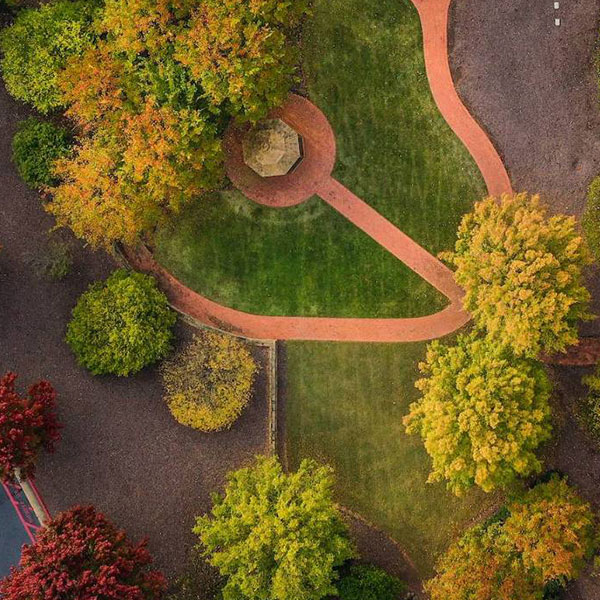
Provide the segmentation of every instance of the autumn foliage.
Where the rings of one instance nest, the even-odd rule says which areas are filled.
[[[425,585],[432,600],[463,600],[467,599],[490,600],[542,600],[544,587],[552,582],[562,585],[577,577],[586,559],[590,557],[596,545],[595,518],[591,509],[564,480],[554,477],[547,483],[540,484],[509,505],[506,518],[472,528],[457,543],[453,544],[437,565],[437,575]]]
[[[541,464],[535,454],[536,447],[550,436],[550,407],[548,403],[551,387],[543,366],[534,360],[515,357],[512,351],[496,343],[488,337],[481,338],[473,334],[459,336],[455,345],[445,345],[436,340],[428,346],[426,360],[418,366],[423,376],[415,384],[422,394],[421,398],[410,406],[410,411],[404,421],[408,433],[419,433],[434,464],[429,481],[445,480],[449,489],[459,495],[474,484],[486,491],[507,485],[518,476],[525,476],[540,470]]]
[[[0,478],[4,481],[12,481],[18,468],[21,477],[28,478],[34,474],[35,464],[41,449],[52,452],[60,438],[60,427],[55,413],[56,403],[56,392],[48,381],[41,381],[31,386],[26,396],[20,396],[15,389],[15,381],[17,376],[13,373],[8,373],[0,379]]]
[[[255,121],[266,116],[269,110],[283,103],[293,82],[299,57],[297,47],[289,42],[289,29],[298,23],[308,6],[306,0],[281,1],[265,0],[206,0],[199,4],[187,27],[179,34],[176,45],[176,58],[189,68],[194,78],[199,81],[213,105],[225,107],[228,112],[244,119]]]
[[[551,353],[560,352],[578,341],[577,325],[580,320],[591,318],[588,309],[590,295],[584,286],[582,270],[590,261],[589,254],[581,236],[576,231],[574,218],[562,215],[549,216],[547,209],[538,197],[523,193],[512,196],[503,195],[500,200],[488,198],[476,204],[474,211],[465,215],[459,228],[455,251],[442,254],[443,258],[456,268],[456,281],[465,289],[464,306],[472,314],[477,327],[486,332],[498,342],[510,346],[518,355],[537,356],[540,352]]]
[[[47,190],[49,199],[45,206],[61,226],[66,226],[94,246],[110,247],[114,242],[131,243],[209,191],[221,187],[224,177],[223,133],[231,117],[256,120],[284,101],[293,83],[298,53],[289,36],[307,9],[305,0],[295,2],[266,0],[210,0],[200,3],[187,0],[107,0],[95,18],[95,40],[65,60],[55,79],[67,116],[75,122],[79,135],[72,154],[57,163],[53,174],[60,182]]]
[[[147,550],[145,541],[134,544],[127,538],[125,532],[116,528],[105,516],[88,506],[75,508],[55,516],[38,534],[35,543],[24,547],[18,568],[14,568],[9,576],[0,582],[0,596],[5,600],[100,600],[158,600],[166,587],[166,580],[160,572],[151,569],[152,558]]]
[[[168,406],[175,419],[182,424],[204,431],[215,431],[231,427],[249,401],[257,366],[247,346],[231,336],[209,331],[202,331],[188,344],[172,358],[166,361],[161,368]]]

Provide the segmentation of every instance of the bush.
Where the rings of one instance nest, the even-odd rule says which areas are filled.
[[[591,252],[595,259],[600,262],[600,176],[597,176],[591,183],[588,189],[586,206],[582,218],[582,224],[586,237],[587,242]]]
[[[179,353],[164,364],[162,371],[167,403],[172,414],[179,423],[204,431],[215,431],[230,427],[239,416],[250,399],[254,377],[257,371],[257,366],[246,346],[241,342],[229,336],[212,332],[203,331]]]
[[[79,363],[87,368],[94,374],[114,374],[123,376],[138,372],[144,367],[164,357],[171,348],[172,330],[176,317],[169,307],[166,296],[158,289],[155,279],[149,276],[120,269],[116,271],[104,282],[94,282],[80,298],[72,313],[72,318],[67,329],[66,340],[75,354]]]
[[[541,600],[546,587],[548,594],[578,576],[584,563],[591,555],[596,545],[595,518],[592,509],[561,479],[555,477],[547,483],[540,484],[509,505],[509,514],[506,521],[472,528],[442,556],[436,568],[437,575],[424,586],[433,600],[463,600],[470,597],[479,600],[517,599],[522,600]]]
[[[15,98],[30,103],[41,112],[45,114],[62,106],[63,100],[57,84],[58,73],[66,66],[68,58],[82,53],[85,48],[92,43],[91,25],[96,4],[94,2],[59,0],[34,9],[26,9],[18,14],[13,25],[0,34],[0,48],[4,55],[1,64],[3,76],[8,90]]]
[[[582,404],[578,412],[578,417],[582,424],[597,444],[600,444],[600,366],[597,366],[594,374],[584,377],[583,382],[588,388],[588,395],[582,400]]]
[[[56,160],[67,155],[71,147],[70,135],[66,129],[36,118],[30,118],[21,122],[13,139],[12,148],[13,160],[21,177],[30,188],[39,188],[57,183],[53,173],[53,165]]]
[[[26,479],[33,476],[38,455],[42,449],[52,452],[60,438],[60,427],[56,415],[56,392],[48,381],[41,381],[30,387],[27,396],[21,398],[15,390],[16,374],[8,373],[0,379],[0,479],[5,482],[10,482],[15,478],[16,470],[20,470],[20,476]]]
[[[418,366],[424,377],[414,384],[422,393],[421,399],[411,405],[404,422],[408,433],[419,433],[423,439],[426,450],[433,460],[433,469],[428,481],[447,480],[447,487],[457,494],[461,494],[475,483],[486,492],[509,484],[518,476],[526,476],[541,469],[541,464],[534,452],[541,442],[549,438],[551,429],[549,400],[551,386],[543,366],[532,359],[519,358],[489,338],[478,339],[474,334],[458,336],[455,346],[447,346],[435,340],[428,346],[426,360]]]
[[[146,541],[134,545],[126,536],[125,532],[116,528],[105,516],[89,507],[76,507],[59,514],[46,524],[36,535],[36,542],[23,548],[19,567],[13,570],[10,575],[0,582],[0,596],[5,600],[96,600],[100,599],[147,600],[159,600],[166,587],[166,580],[160,572],[151,569],[152,558],[146,548]]]
[[[388,574],[383,570],[372,565],[362,564],[353,564],[348,569],[343,569],[340,575],[340,579],[337,585],[339,600],[398,600],[406,592],[406,588],[405,584],[395,577]]]
[[[472,313],[477,328],[486,331],[496,342],[510,346],[516,354],[536,357],[540,352],[549,353],[561,352],[578,341],[578,321],[592,318],[588,311],[590,295],[584,286],[582,270],[590,261],[586,245],[576,230],[574,218],[562,215],[548,216],[547,210],[538,197],[523,193],[513,196],[503,195],[499,203],[496,198],[488,198],[476,204],[474,211],[464,216],[459,228],[455,251],[441,254],[456,270],[456,282],[465,289],[464,307]]]
[[[222,596],[227,599],[270,600],[317,600],[337,592],[334,583],[336,575],[335,569],[353,556],[354,552],[346,527],[333,501],[333,482],[330,469],[308,460],[302,462],[297,472],[288,474],[284,473],[277,459],[261,457],[255,465],[229,474],[224,496],[215,495],[212,513],[198,518],[194,530],[209,561],[227,579]]]

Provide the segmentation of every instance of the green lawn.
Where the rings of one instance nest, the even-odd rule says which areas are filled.
[[[419,20],[410,0],[315,0],[314,16],[303,35],[304,69],[309,95],[329,117],[338,138],[338,160],[334,175],[433,253],[452,247],[460,218],[484,192],[483,182],[472,160],[434,106],[424,71]],[[206,200],[156,235],[156,255],[159,261],[192,288],[225,305],[260,314],[287,315],[410,317],[433,313],[442,308],[446,300],[317,197],[298,207],[283,209],[263,208],[231,191]]]
[[[290,467],[295,468],[303,457],[313,457],[335,467],[339,500],[385,530],[405,548],[423,576],[430,576],[434,559],[467,525],[490,507],[496,498],[475,491],[458,500],[441,484],[426,484],[431,463],[418,436],[406,436],[401,420],[418,393],[414,386],[418,362],[424,355],[425,344],[338,344],[295,342],[286,344],[288,362],[286,396],[287,451]]]
[[[170,228],[166,228],[158,233],[156,255],[159,261],[190,286],[217,301],[245,311],[275,315],[299,315],[365,317],[419,316],[436,312],[446,304],[446,299],[418,276],[317,197],[299,206],[283,210],[258,205],[237,192],[228,192],[207,200],[193,210],[186,213]]]

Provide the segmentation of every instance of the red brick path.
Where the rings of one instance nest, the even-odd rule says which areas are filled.
[[[232,182],[250,198],[260,203],[280,207],[295,205],[316,194],[446,296],[451,304],[442,311],[426,317],[399,319],[284,317],[249,314],[220,305],[189,289],[158,265],[146,249],[125,251],[134,268],[151,272],[156,275],[176,309],[207,325],[251,338],[378,342],[411,342],[432,339],[451,333],[469,321],[469,315],[461,307],[462,290],[456,285],[449,269],[366,203],[330,176],[335,160],[335,136],[325,116],[305,98],[293,94],[286,105],[272,114],[284,120],[303,136],[306,158],[291,175],[262,179],[243,163],[241,148],[242,132],[232,129],[226,134],[227,172]],[[450,0],[413,0],[421,16],[427,73],[434,98],[443,116],[471,153],[482,173],[490,194],[510,193],[512,188],[504,165],[485,133],[468,112],[455,90],[450,71],[447,50],[447,29]]]

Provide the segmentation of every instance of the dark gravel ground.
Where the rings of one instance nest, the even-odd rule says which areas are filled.
[[[488,132],[504,160],[516,191],[540,192],[554,211],[580,216],[585,206],[586,191],[591,179],[600,173],[600,102],[594,60],[598,50],[600,7],[598,0],[560,0],[560,10],[555,11],[551,0],[507,0],[500,2],[473,0],[454,0],[451,29],[451,65],[459,93],[474,116]],[[569,479],[600,510],[600,452],[587,438],[573,417],[576,404],[585,392],[580,383],[581,371],[573,368],[560,368],[553,371],[560,417],[554,443],[548,451],[548,466],[566,473]],[[585,575],[568,590],[568,600],[598,600],[600,596],[600,580]],[[600,278],[596,267],[590,271],[589,284],[594,298],[593,310],[600,315]],[[582,331],[589,335],[600,335],[600,320],[583,326]],[[554,26],[555,17],[561,18],[561,27]]]
[[[94,253],[75,243],[75,271],[60,283],[35,276],[29,258],[43,252],[47,232],[53,221],[42,211],[38,194],[27,189],[18,177],[9,159],[11,139],[17,122],[26,115],[25,109],[10,99],[2,88],[0,95],[0,294],[0,374],[9,369],[18,372],[21,389],[40,378],[48,378],[58,390],[60,419],[64,424],[63,439],[56,453],[42,458],[36,482],[52,513],[78,503],[93,503],[128,531],[134,539],[149,536],[151,549],[160,565],[169,575],[177,572],[185,560],[186,550],[195,540],[190,531],[195,516],[210,508],[210,493],[221,487],[226,473],[267,449],[267,407],[264,378],[260,377],[251,404],[230,431],[216,434],[201,434],[177,424],[171,417],[161,399],[161,389],[156,370],[152,369],[132,378],[93,377],[77,365],[63,339],[70,312],[78,297],[92,280],[105,277],[115,266],[105,253]],[[179,325],[179,337],[189,335],[189,328]]]

